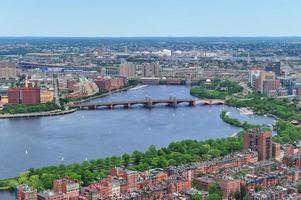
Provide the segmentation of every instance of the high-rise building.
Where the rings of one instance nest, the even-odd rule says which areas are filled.
[[[260,76],[260,74],[261,70],[257,69],[251,69],[249,72],[249,82],[252,88],[255,87],[256,81]]]
[[[260,129],[251,129],[253,130],[249,130],[244,136],[244,149],[247,150],[249,149],[253,151],[257,151],[258,153],[258,160],[268,160],[272,158],[272,135],[271,131],[263,131]]]
[[[280,86],[280,80],[264,80],[263,83],[263,92],[264,94],[268,94],[270,90],[277,90]]]
[[[143,77],[160,77],[160,64],[157,62],[153,62],[155,63],[147,63],[143,64],[142,70],[143,74]]]
[[[40,88],[35,88],[31,87],[27,88],[26,87],[22,88],[10,88],[8,91],[8,103],[11,104],[38,104],[41,102],[40,99]]]
[[[26,185],[20,185],[17,189],[17,200],[37,200],[37,191],[36,189],[32,189],[32,188]]]
[[[0,61],[0,81],[15,80],[16,76],[16,67],[15,63],[4,61]]]
[[[126,63],[121,63],[119,67],[119,75],[127,78],[135,78],[136,76],[136,67],[133,63],[129,63],[125,62]]]
[[[261,71],[260,74],[259,80],[258,78],[256,82],[255,86],[256,85],[255,89],[261,93],[265,92],[264,91],[264,81],[275,80],[276,78],[275,73],[270,71],[271,72]]]
[[[274,62],[265,67],[265,71],[269,71],[268,72],[270,71],[275,73],[277,75],[275,76],[280,76],[281,72],[281,62]]]

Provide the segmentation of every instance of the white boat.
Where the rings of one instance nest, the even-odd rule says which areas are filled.
[[[143,85],[139,86],[129,89],[130,90],[135,90],[143,88],[147,86],[148,85]]]

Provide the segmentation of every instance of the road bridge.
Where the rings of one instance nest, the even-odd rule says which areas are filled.
[[[161,104],[161,105],[165,105],[176,108],[179,104],[185,104],[189,106],[194,106],[198,104],[209,105],[217,105],[224,104],[224,101],[220,100],[206,100],[186,99],[178,99],[175,97],[171,97],[168,99],[152,99],[148,97],[144,97],[146,98],[142,100],[133,100],[121,101],[101,102],[80,103],[78,104],[70,105],[71,108],[75,108],[79,110],[95,110],[99,108],[107,108],[112,109],[115,107],[117,107],[130,108],[136,105],[141,105],[144,107],[148,108],[152,108],[156,105]]]

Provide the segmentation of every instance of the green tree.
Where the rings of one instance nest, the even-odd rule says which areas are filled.
[[[18,183],[21,184],[26,184],[28,181],[29,177],[29,173],[27,170],[26,172],[22,172],[19,176],[18,179]]]
[[[192,200],[202,200],[203,199],[201,195],[197,193],[192,196]]]
[[[34,175],[30,177],[29,180],[29,184],[30,186],[39,190],[43,190],[44,188],[42,183],[41,180],[40,180],[38,175]]]
[[[301,182],[300,180],[297,184],[297,188],[299,193],[301,193]]]
[[[125,166],[126,168],[129,164],[131,156],[129,154],[125,153],[122,155],[122,159]]]
[[[221,200],[221,197],[217,194],[209,194],[206,199],[209,200]]]

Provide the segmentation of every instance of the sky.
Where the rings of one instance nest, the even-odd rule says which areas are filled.
[[[63,36],[112,37],[159,36],[173,36],[177,37],[186,36],[301,36],[301,0],[0,0],[0,36]]]

